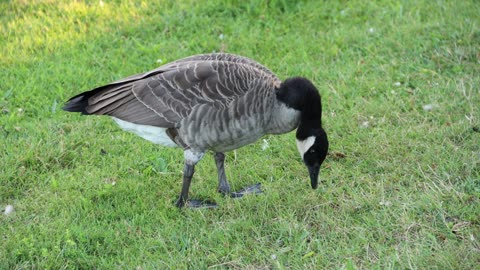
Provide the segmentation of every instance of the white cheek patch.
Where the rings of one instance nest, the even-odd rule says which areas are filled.
[[[302,158],[302,160],[305,153],[306,152],[307,152],[314,143],[315,142],[315,138],[314,136],[310,136],[304,140],[296,140],[298,151],[299,151]]]

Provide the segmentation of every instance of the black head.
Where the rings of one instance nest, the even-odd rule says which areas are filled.
[[[320,168],[325,159],[327,155],[329,144],[327,135],[323,128],[312,130],[312,135],[302,140],[297,137],[297,146],[301,156],[304,163],[308,169],[312,188],[315,189],[318,187],[318,181]]]

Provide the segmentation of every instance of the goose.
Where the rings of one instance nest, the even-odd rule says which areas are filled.
[[[198,207],[208,203],[188,198],[189,190],[195,167],[207,151],[213,151],[218,174],[218,192],[240,198],[244,193],[260,193],[259,184],[244,189],[239,192],[231,192],[224,170],[225,153],[254,142],[266,134],[283,134],[296,129],[296,144],[301,157],[308,170],[311,187],[317,189],[320,167],[326,157],[329,145],[327,136],[321,121],[322,107],[320,94],[311,81],[302,77],[294,77],[282,81],[266,67],[247,57],[224,53],[195,55],[171,62],[151,71],[127,77],[79,94],[69,99],[62,108],[69,112],[79,112],[84,115],[106,115],[111,117],[122,129],[133,133],[153,143],[171,147],[179,147],[183,149],[184,157],[183,180],[181,191],[175,206],[181,208],[185,206]]]

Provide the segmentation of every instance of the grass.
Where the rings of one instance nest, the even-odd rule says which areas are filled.
[[[480,264],[480,75],[480,7],[475,0],[457,1],[226,1],[221,5],[208,1],[110,1],[10,0],[0,2],[0,209],[13,204],[15,213],[0,216],[0,269],[163,269],[167,268],[302,269],[473,269]],[[236,201],[216,195],[216,170],[210,154],[198,165],[191,190],[191,196],[214,199],[220,206],[217,210],[177,210],[173,205],[181,187],[182,155],[181,150],[163,148],[121,131],[109,119],[68,114],[60,109],[65,100],[75,94],[126,76],[148,70],[181,57],[214,51],[223,51],[248,56],[268,66],[282,78],[300,75],[312,79],[320,90],[324,104],[323,121],[331,142],[331,154],[322,168],[320,188],[314,192],[309,188],[308,175],[296,151],[293,134],[264,137],[270,146],[262,151],[262,140],[227,155],[227,176],[235,189],[257,182],[263,183],[265,194]]]

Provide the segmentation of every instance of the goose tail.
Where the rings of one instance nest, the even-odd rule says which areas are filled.
[[[84,115],[89,115],[92,113],[87,112],[87,108],[89,104],[88,99],[93,95],[92,91],[88,91],[75,96],[69,99],[64,105],[62,109],[69,112],[79,112]]]

